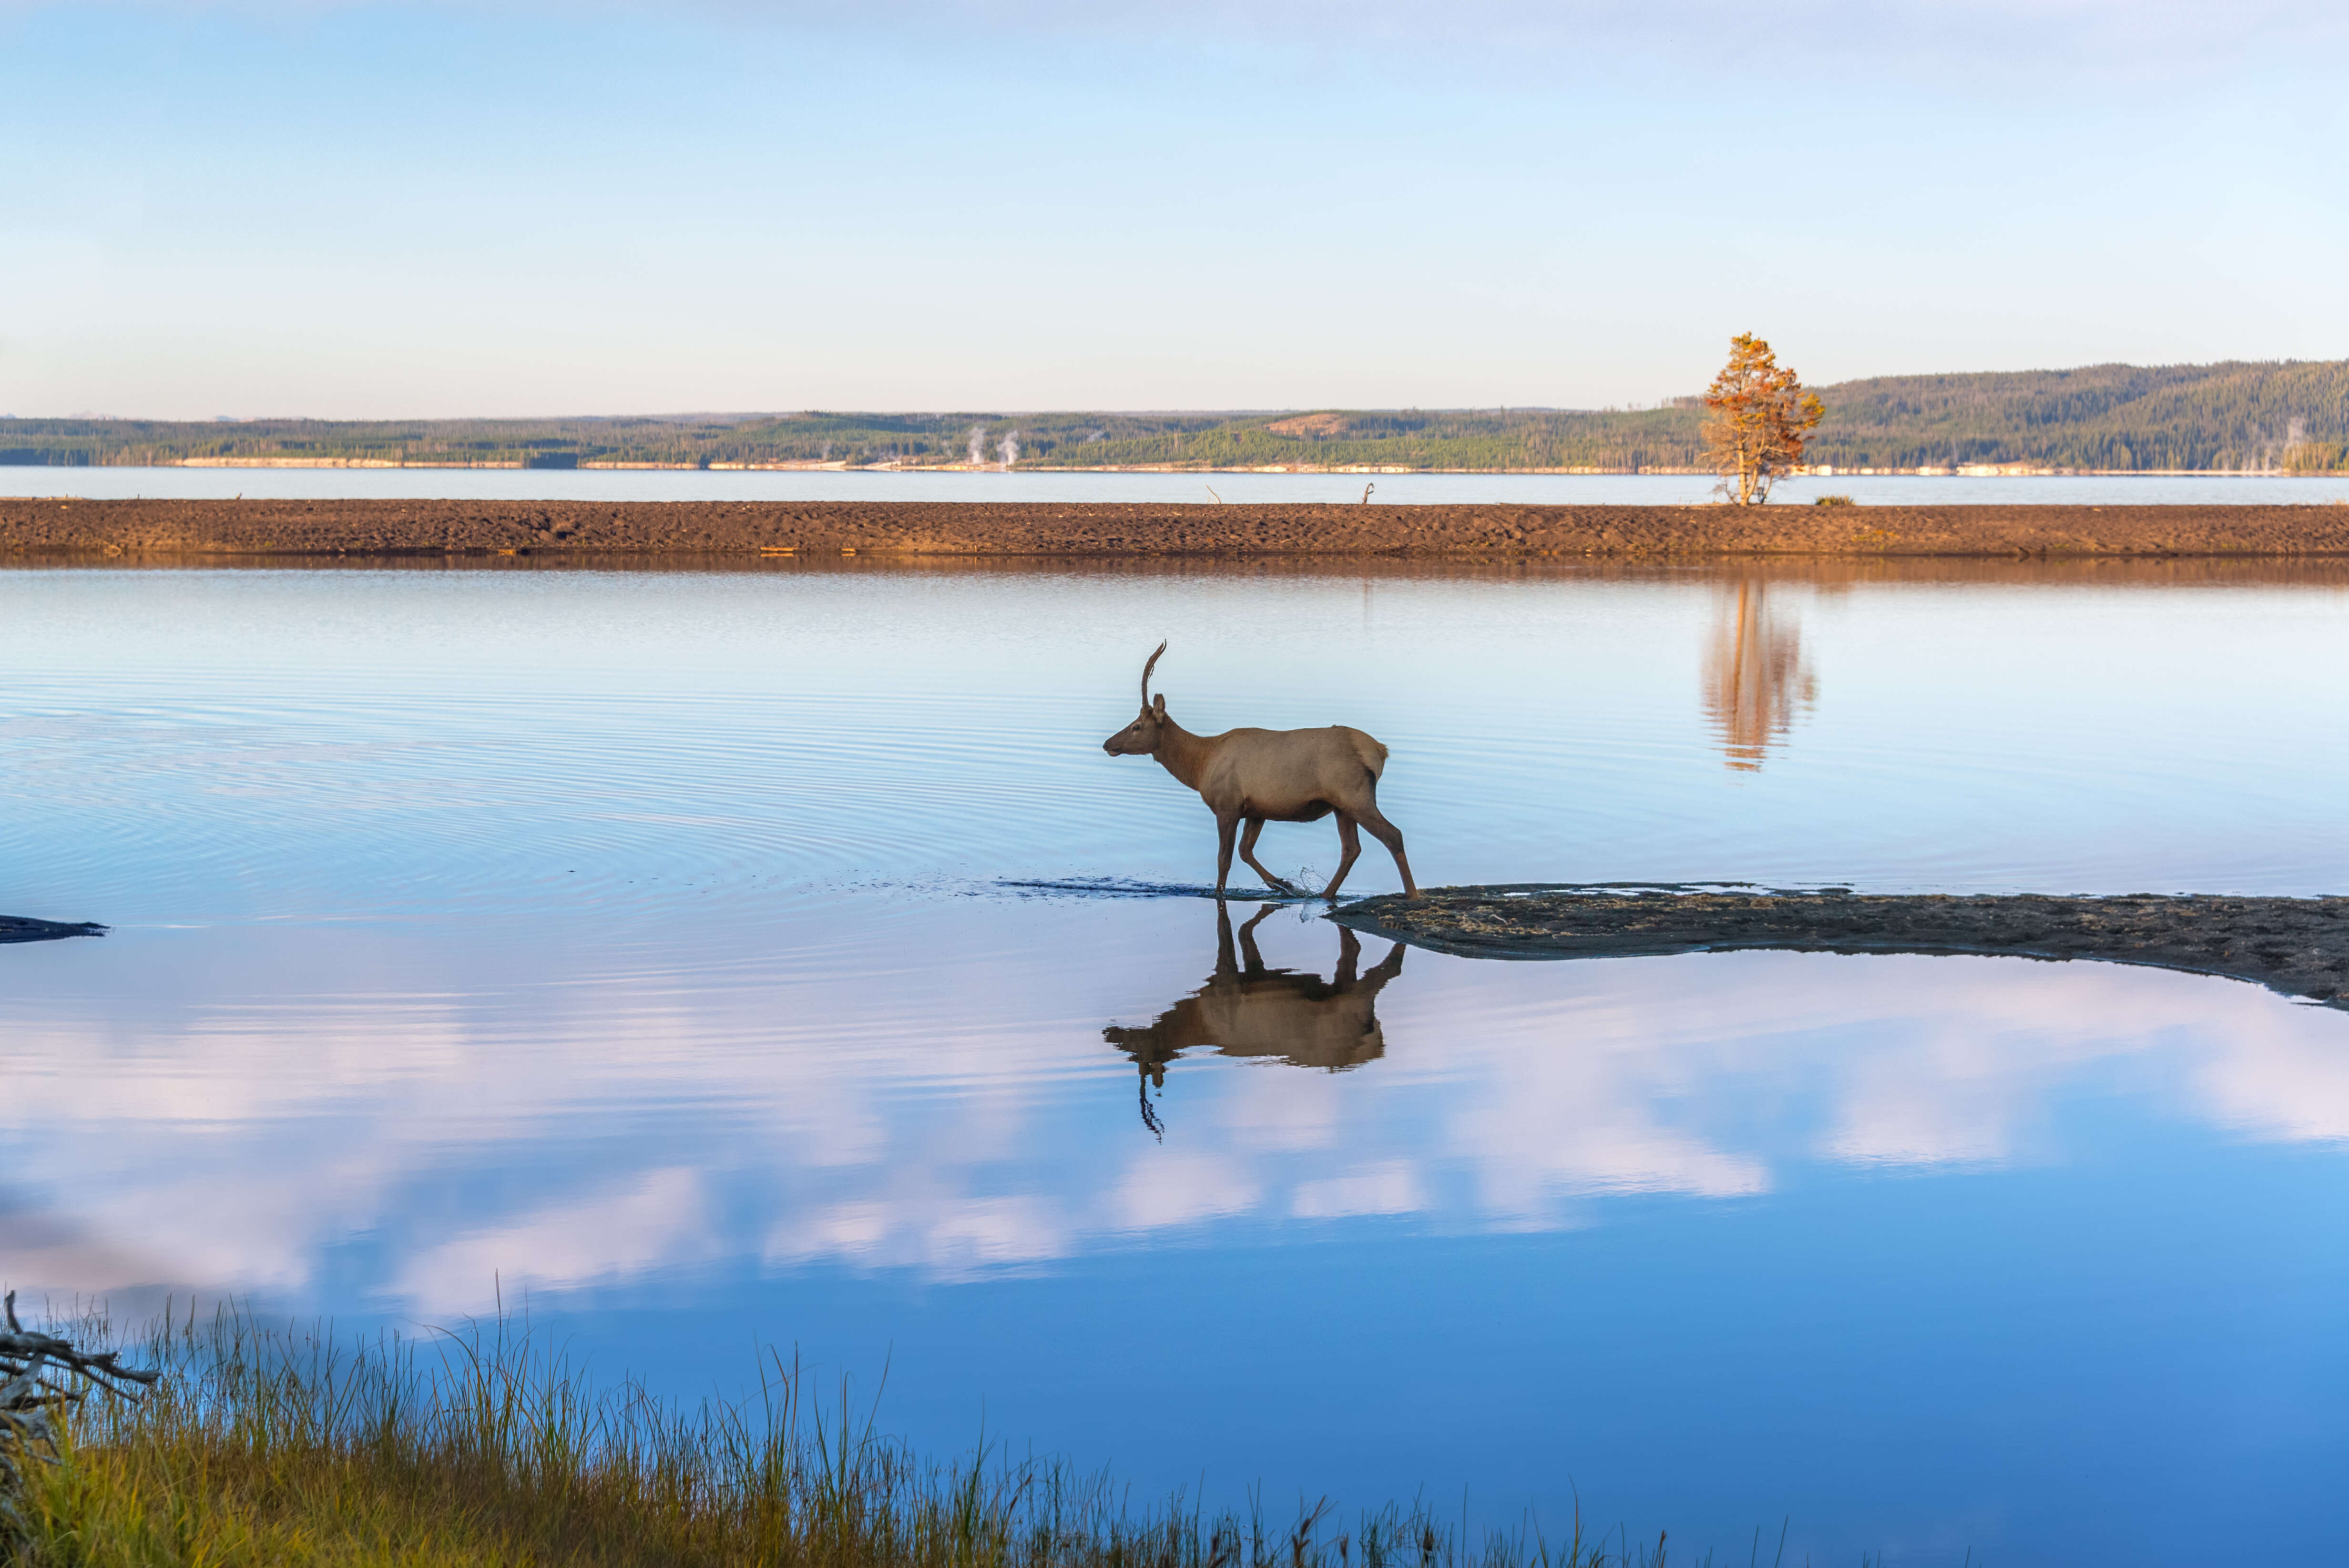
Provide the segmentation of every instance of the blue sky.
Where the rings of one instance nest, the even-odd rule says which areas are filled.
[[[1763,332],[1807,378],[2080,364],[2349,355],[2349,202],[2336,171],[2349,121],[2336,77],[2349,26],[2326,5],[1930,4],[1460,5],[918,1],[856,9],[770,4],[28,5],[0,0],[0,142],[12,151],[0,243],[0,413],[335,417],[799,408],[1251,407],[1639,403],[1702,387],[1735,331]]]

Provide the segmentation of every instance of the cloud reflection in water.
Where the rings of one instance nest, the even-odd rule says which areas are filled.
[[[1351,933],[1258,913],[1238,933],[1190,901],[954,905],[910,931],[844,901],[823,916],[836,933],[871,915],[870,950],[833,974],[764,977],[728,952],[613,973],[589,944],[472,957],[442,950],[447,934],[388,928],[367,938],[254,928],[200,934],[202,943],[265,949],[254,975],[304,975],[300,990],[200,963],[135,999],[84,991],[87,964],[19,972],[7,1000],[5,1125],[21,1174],[6,1202],[14,1284],[100,1292],[150,1284],[243,1289],[324,1308],[444,1313],[482,1307],[497,1287],[543,1292],[822,1264],[961,1279],[1116,1248],[1255,1238],[1358,1215],[1402,1215],[1438,1231],[1554,1229],[1604,1223],[1619,1194],[1752,1201],[1795,1182],[1863,1181],[1882,1168],[1988,1168],[2085,1160],[2115,1123],[2141,1140],[2200,1127],[2254,1140],[2349,1140],[2349,1019],[2230,982],[2101,965],[1758,953],[1554,964],[1470,962],[1396,951],[1362,971]],[[472,966],[470,987],[383,1007],[379,976],[420,963],[446,975]],[[1137,1136],[1127,1062],[1164,1083],[1164,1142]],[[945,982],[871,985],[908,944]],[[1162,998],[1212,950],[1211,978]],[[747,948],[789,938],[772,929],[733,936]]]

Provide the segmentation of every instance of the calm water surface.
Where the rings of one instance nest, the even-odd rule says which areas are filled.
[[[517,570],[0,571],[0,911],[112,923],[109,938],[0,949],[0,1258],[12,1285],[139,1306],[192,1288],[349,1323],[443,1323],[520,1298],[596,1362],[684,1394],[740,1387],[761,1340],[887,1388],[883,1424],[945,1451],[989,1436],[1117,1470],[1138,1492],[1464,1496],[1479,1521],[1585,1514],[1729,1555],[1791,1515],[1789,1562],[2166,1563],[2349,1556],[2349,1016],[2230,982],[2143,969],[1991,959],[1754,954],[1554,964],[1472,962],[1353,941],[1299,909],[1020,892],[1005,880],[1112,877],[1190,885],[1212,874],[1210,820],[1155,766],[1098,748],[1133,713],[1142,655],[1170,636],[1157,683],[1191,727],[1355,722],[1394,748],[1381,796],[1425,882],[1733,879],[1888,890],[2348,891],[2349,573],[2113,564],[2054,572],[1938,565],[1775,575],[926,570],[797,565],[734,573]],[[1336,835],[1324,824],[1268,830],[1268,863],[1328,871]],[[1374,846],[1355,887],[1394,885]]]

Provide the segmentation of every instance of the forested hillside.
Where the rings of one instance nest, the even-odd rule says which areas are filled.
[[[103,419],[0,419],[0,464],[64,465],[285,461],[566,468],[593,465],[707,467],[798,463],[916,466],[973,463],[1037,469],[1149,467],[1356,467],[1482,470],[1698,469],[1699,400],[1685,397],[1662,408],[1589,411],[1540,409],[1277,412],[1257,414],[806,414],[500,420],[170,422]],[[2091,470],[2218,469],[2329,470],[2349,467],[2349,361],[2226,364],[1873,378],[1818,388],[1828,413],[1811,446],[1811,460],[1840,469],[1911,469],[1990,464]]]
[[[2093,470],[2340,468],[2349,441],[2349,361],[2160,366],[2099,366],[2066,371],[1875,378],[1821,389],[1829,414],[1814,449],[1820,460],[1841,466],[1907,468],[1976,463],[2031,463]]]

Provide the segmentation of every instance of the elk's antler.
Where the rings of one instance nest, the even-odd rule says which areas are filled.
[[[1151,675],[1158,660],[1166,650],[1168,644],[1164,640],[1148,659],[1142,676],[1141,691],[1141,705],[1146,708],[1150,706],[1150,694],[1149,686]]]

